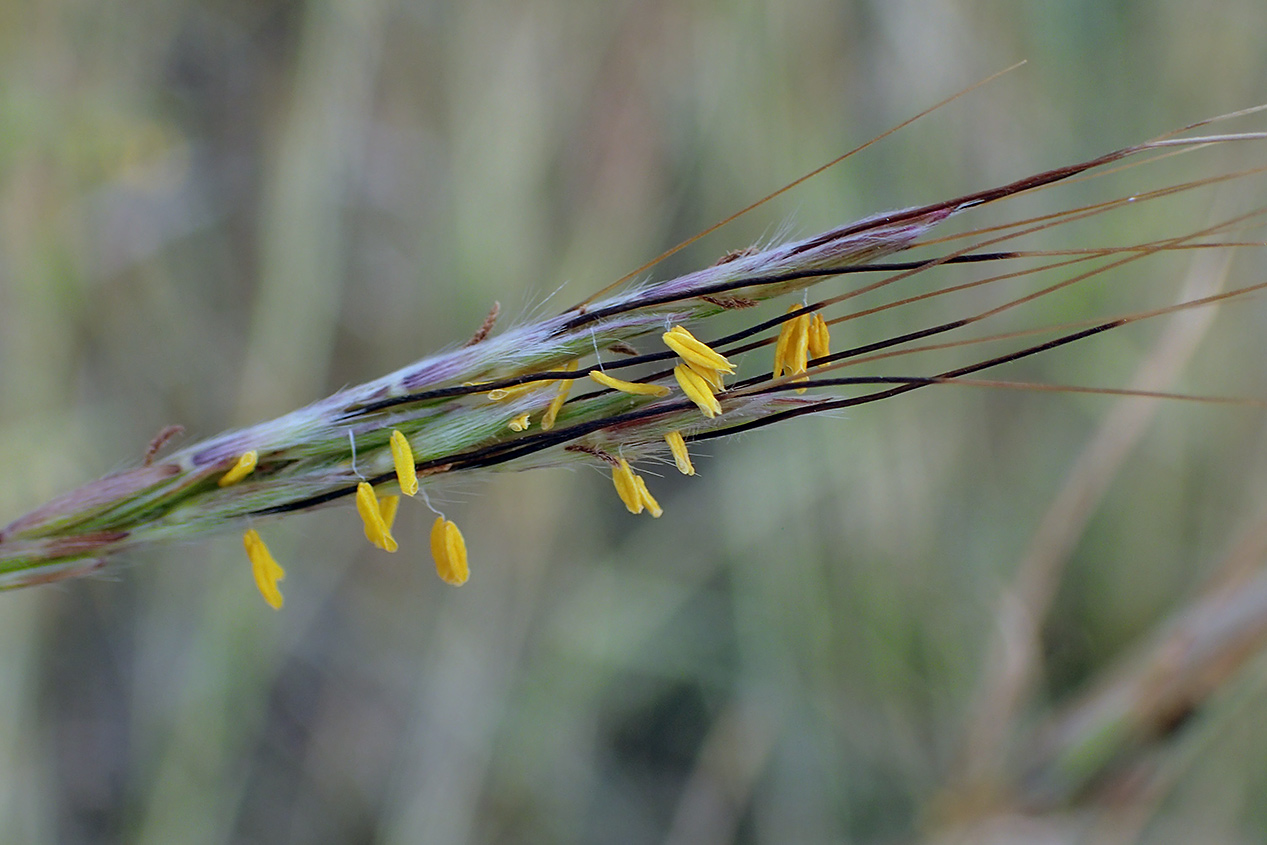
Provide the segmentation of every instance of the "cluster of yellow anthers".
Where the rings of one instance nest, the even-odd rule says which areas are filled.
[[[830,335],[827,325],[819,312],[804,313],[784,322],[776,343],[773,376],[777,378],[784,374],[802,376],[794,381],[803,381],[806,377],[808,360],[823,357],[829,354]],[[798,310],[801,306],[794,305],[789,308],[789,313]],[[801,388],[796,392],[803,393],[805,388]]]
[[[377,547],[388,552],[397,552],[398,544],[390,532],[401,500],[397,495],[377,496],[369,482],[361,481],[356,490],[356,507],[362,519],[366,538]],[[469,572],[464,538],[455,523],[438,516],[431,532],[430,544],[438,575],[447,583],[459,586],[468,580]],[[276,562],[256,530],[251,528],[244,534],[244,544],[256,584],[266,602],[275,609],[282,607],[283,599],[277,584],[285,575],[284,569]],[[419,489],[412,450],[402,431],[393,430],[389,443],[401,492],[409,496],[415,496]],[[220,486],[227,486],[242,480],[254,470],[258,457],[256,451],[249,451],[241,456],[235,465],[218,482]]]
[[[723,412],[715,394],[724,391],[723,374],[734,374],[734,368],[727,359],[696,338],[682,326],[675,326],[662,336],[663,341],[685,362],[674,367],[674,376],[683,391],[710,420]]]
[[[663,341],[684,361],[674,368],[675,379],[685,394],[710,419],[722,413],[716,394],[724,391],[723,374],[734,374],[733,365],[724,357],[696,338],[682,326],[675,326],[662,336]],[[663,510],[650,493],[643,478],[633,471],[627,460],[620,458],[613,466],[613,483],[620,498],[632,514],[639,514],[645,510],[658,519]],[[598,372],[590,372],[591,378],[601,384],[630,394],[664,396],[671,392],[666,387],[625,382]],[[666,433],[665,438],[679,471],[687,476],[695,474],[683,435],[677,430]]]
[[[661,336],[665,344],[679,356],[683,363],[674,368],[674,377],[683,391],[710,420],[723,412],[716,395],[724,391],[723,374],[734,374],[733,365],[724,357],[696,338],[683,326],[675,326]],[[657,518],[663,511],[650,494],[643,479],[633,472],[626,460],[607,457],[613,465],[614,482],[621,499],[632,513],[638,514],[646,510]],[[611,376],[599,370],[592,370],[586,374],[596,384],[631,395],[663,398],[672,392],[666,385],[632,382]],[[540,428],[546,432],[552,429],[566,400],[574,378],[560,378],[555,396],[541,417]],[[682,433],[672,430],[665,437],[679,471],[687,475],[695,474]],[[506,388],[495,388],[486,394],[493,402],[504,402],[553,383],[537,381]],[[530,414],[524,413],[509,419],[508,427],[515,432],[526,431],[531,425]],[[578,362],[572,361],[562,367],[563,371],[575,371]],[[433,552],[440,547],[433,532]]]
[[[679,325],[662,334],[662,340],[681,360],[672,373],[683,392],[710,420],[723,412],[717,395],[725,391],[723,376],[735,374],[732,363]],[[785,322],[776,343],[774,375],[806,376],[808,360],[829,355],[829,331],[820,314],[803,313]],[[386,552],[397,552],[398,544],[390,532],[401,500],[397,495],[377,496],[368,481],[358,484],[355,501],[368,541]],[[464,538],[454,523],[439,515],[432,527],[429,543],[439,576],[447,583],[460,586],[470,577]],[[283,600],[277,584],[285,575],[254,528],[244,535],[244,543],[258,589],[271,607],[280,608]],[[613,481],[619,497],[632,514],[646,512],[657,518],[664,512],[649,491],[644,479],[635,473],[626,459],[607,458],[613,465]],[[401,493],[413,497],[419,490],[412,450],[402,431],[393,430],[389,443]],[[671,392],[667,386],[625,381],[596,370],[587,374],[595,383],[627,394],[663,398]],[[664,435],[678,470],[687,476],[695,473],[682,433],[675,430]],[[258,457],[256,451],[248,451],[217,481],[221,487],[237,483],[254,471]],[[567,397],[573,378],[563,378],[540,423],[543,430],[552,429]],[[490,391],[487,397],[494,401],[504,401],[545,386],[539,382]],[[507,423],[513,431],[525,431],[530,425],[530,415],[524,412]],[[576,370],[575,360],[562,368],[566,371]]]
[[[675,326],[662,336],[663,340],[683,361],[674,368],[674,377],[684,392],[710,420],[723,412],[716,395],[724,391],[723,374],[734,374],[734,369],[729,360],[697,339],[681,326]],[[827,324],[819,314],[803,313],[784,323],[777,342],[774,374],[776,378],[784,374],[804,377],[809,360],[828,356],[830,339]],[[663,511],[649,492],[644,480],[632,470],[626,459],[622,458],[617,462],[613,459],[613,482],[619,496],[631,513],[638,514],[645,510],[658,518]],[[630,393],[660,396],[667,395],[668,389],[658,386],[628,383],[594,371],[589,375],[600,384]],[[679,471],[687,476],[696,474],[680,431],[672,431],[664,436]]]

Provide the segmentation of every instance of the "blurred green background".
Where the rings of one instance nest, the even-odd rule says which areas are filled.
[[[270,417],[469,337],[496,299],[509,319],[565,307],[736,209],[974,81],[1023,58],[1030,64],[676,255],[655,272],[680,273],[775,233],[810,234],[872,212],[962,194],[1150,137],[1193,120],[1267,100],[1267,11],[1259,0],[1143,2],[560,2],[4,0],[0,11],[0,524],[93,477],[136,463],[159,428],[179,422],[193,439]],[[1111,398],[944,387],[695,449],[698,478],[649,478],[666,516],[631,518],[598,472],[506,474],[433,493],[467,534],[473,578],[456,591],[434,577],[422,507],[402,512],[395,557],[371,549],[350,509],[286,519],[266,532],[288,575],[282,613],[264,606],[235,534],[136,555],[98,578],[0,595],[0,841],[11,843],[889,842],[950,835],[972,806],[956,784],[1006,590],[1062,483],[1117,403]],[[1261,411],[1164,404],[1074,535],[1041,623],[1043,666],[1015,713],[1022,734],[1200,592],[1237,536],[1261,523],[1267,461]],[[998,835],[1071,842],[1102,820],[1125,841],[1260,841],[1267,836],[1267,662],[1252,657],[1158,754],[1170,774],[1135,826],[1120,830],[1105,790],[1081,790]],[[1250,299],[1224,309],[1172,389],[1267,397],[1263,303]],[[1034,239],[1033,247],[1100,246],[1183,232],[1267,200],[1261,179]],[[1174,254],[1093,282],[1079,294],[1028,310],[998,327],[1019,328],[1174,301],[1190,261]],[[1163,332],[1143,324],[1009,371],[1013,378],[1123,386]],[[974,224],[1052,210],[1265,160],[1262,147],[1109,177],[976,218]],[[916,329],[992,301],[984,296],[886,316],[837,332],[837,344]],[[1229,284],[1264,281],[1260,252],[1241,252]],[[984,813],[1015,817],[1006,797]],[[1026,789],[1004,775],[1003,795]]]

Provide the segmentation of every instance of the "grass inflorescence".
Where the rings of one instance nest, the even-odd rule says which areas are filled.
[[[635,465],[640,461],[670,459],[683,474],[693,475],[690,442],[736,434],[784,420],[879,400],[940,383],[1029,388],[1012,382],[971,380],[976,373],[1102,334],[1131,322],[1251,293],[1267,282],[1150,311],[1113,315],[1041,329],[1046,339],[1015,331],[962,338],[964,329],[1157,252],[1252,245],[1236,238],[1262,221],[1267,209],[1256,209],[1171,238],[1121,246],[1042,253],[1008,248],[1026,234],[1253,174],[1258,170],[1224,173],[1048,215],[937,238],[940,224],[980,207],[1107,168],[1211,145],[1264,140],[1260,132],[1186,138],[1173,134],[966,196],[873,216],[808,238],[737,250],[705,269],[665,281],[626,280],[552,317],[495,330],[496,307],[469,342],[364,384],[349,387],[288,415],[159,455],[172,430],[163,430],[139,466],[85,485],[12,522],[0,532],[0,589],[45,583],[97,571],[110,557],[134,548],[226,529],[241,530],[258,586],[270,605],[280,607],[282,567],[270,555],[256,527],[282,515],[354,501],[370,542],[389,553],[398,547],[390,532],[400,495],[414,496],[448,480],[486,471],[589,464],[609,469],[619,498],[632,513],[663,512]],[[1055,283],[943,322],[833,352],[831,327],[917,301],[1051,271],[1068,273]],[[1037,260],[1041,263],[911,295],[865,309],[850,309],[854,298],[947,265],[996,266]],[[961,366],[910,375],[844,375],[841,370],[921,352],[993,342],[1010,346]],[[447,583],[461,584],[468,576],[465,541],[455,523],[438,514],[430,541],[438,572]],[[813,302],[809,290],[841,276],[871,280]],[[718,335],[730,312],[748,318],[742,328]],[[798,295],[800,299],[769,313],[761,304]],[[898,261],[896,257],[920,246],[936,254]]]

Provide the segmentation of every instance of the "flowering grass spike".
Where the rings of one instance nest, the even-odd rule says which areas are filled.
[[[399,547],[391,532],[400,498],[491,472],[561,466],[609,467],[621,500],[632,513],[663,511],[629,461],[672,459],[682,474],[695,474],[687,443],[738,434],[803,415],[833,412],[933,385],[970,382],[971,375],[1174,310],[1204,306],[1267,288],[1267,281],[1148,312],[1103,315],[1048,329],[1046,340],[1002,326],[996,335],[968,333],[993,318],[1132,262],[1161,253],[1254,245],[1244,234],[1267,219],[1262,207],[1158,240],[1059,252],[1026,252],[1018,238],[1052,228],[1256,175],[1260,170],[1220,172],[1010,224],[983,220],[981,228],[941,236],[940,225],[985,206],[1071,179],[1185,151],[1267,139],[1265,132],[1202,136],[1176,133],[964,196],[880,214],[808,237],[738,250],[709,267],[672,279],[623,281],[571,308],[494,333],[491,315],[468,342],[361,385],[350,386],[287,415],[161,454],[175,426],[166,428],[136,466],[88,483],[16,519],[0,531],[0,589],[45,583],[97,572],[108,559],[137,548],[228,529],[241,530],[257,585],[271,606],[281,606],[281,572],[254,527],[291,514],[354,502],[370,543],[389,552]],[[831,352],[829,326],[968,288],[993,301],[946,312],[945,321]],[[460,584],[468,577],[465,542],[455,524],[441,517],[431,529],[431,548],[441,579]],[[978,349],[989,343],[1002,347],[952,369],[939,369],[913,353],[949,348]],[[885,304],[851,312],[851,300],[893,285],[901,293]],[[931,272],[951,264],[978,275],[974,280],[945,288]],[[862,369],[880,360],[926,362],[899,376]],[[1015,288],[1046,270],[1067,275],[1037,290]],[[811,303],[810,292],[833,278],[842,287]],[[802,305],[762,305],[793,295]],[[757,365],[774,351],[774,371]],[[573,389],[579,380],[597,389]]]

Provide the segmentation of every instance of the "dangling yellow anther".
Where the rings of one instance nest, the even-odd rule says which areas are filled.
[[[627,460],[622,458],[617,466],[613,467],[613,482],[618,495],[629,511],[634,514],[640,514],[645,507],[637,486],[636,478]]]
[[[363,520],[365,534],[368,540],[377,547],[388,552],[395,552],[398,548],[398,544],[393,537],[381,511],[378,500],[371,485],[367,482],[362,482],[357,486],[356,501],[357,510]]]
[[[681,325],[674,327],[662,335],[663,342],[687,362],[703,368],[730,374],[734,373],[733,365],[724,357],[696,338]]]
[[[390,440],[390,448],[399,485],[403,494],[412,497],[418,492],[419,487],[416,475],[415,461],[410,444],[400,430],[393,430]]]
[[[469,579],[469,571],[465,541],[459,529],[453,522],[437,516],[430,534],[430,545],[438,576],[447,583],[456,586],[464,584]]]
[[[669,395],[671,391],[669,387],[661,385],[630,382],[612,377],[600,371],[593,370],[588,374],[591,379],[599,384],[628,394],[661,397]]]
[[[218,480],[218,486],[223,487],[229,486],[241,480],[251,473],[256,467],[258,455],[257,450],[250,450],[241,455],[234,466]]]
[[[509,421],[508,426],[511,430],[519,432],[526,430],[530,424],[530,413],[524,413]]]
[[[558,415],[565,402],[572,383],[572,379],[562,379],[556,395],[544,414],[541,421],[541,427],[543,431],[548,431],[553,428]],[[577,361],[572,361],[561,368],[566,371],[576,370]]]
[[[778,378],[781,374],[800,375],[806,373],[811,330],[814,325],[810,314],[804,313],[784,322],[775,349],[774,377]],[[789,313],[799,310],[801,306],[794,305],[789,308]],[[806,389],[798,388],[797,393],[803,393]]]
[[[824,357],[830,354],[830,338],[829,327],[819,312],[815,312],[808,333],[808,350],[810,359],[816,359]]]
[[[274,609],[281,609],[283,602],[283,598],[277,585],[285,576],[285,571],[274,559],[256,530],[250,529],[244,533],[244,546],[252,567],[252,572],[256,585],[266,602]]]
[[[782,375],[786,368],[785,363],[787,359],[789,345],[795,334],[799,318],[786,319],[782,324],[775,348],[773,372],[773,377],[777,378]],[[794,304],[788,308],[788,314],[798,310],[800,306]]]
[[[387,495],[378,498],[379,511],[383,522],[388,532],[392,529],[398,510],[400,501],[400,497],[396,495]]]
[[[794,375],[801,375],[796,381],[808,380],[806,376],[808,356],[808,336],[811,319],[808,315],[802,315],[794,321],[797,325],[789,342],[788,359],[785,363],[786,371]],[[796,393],[804,393],[806,388],[798,388]]]
[[[705,379],[692,369],[684,365],[679,365],[674,368],[674,375],[679,385],[688,398],[692,400],[701,410],[705,416],[711,419],[722,413],[722,409],[711,388]]]
[[[617,465],[613,467],[613,482],[619,496],[631,514],[639,514],[647,509],[655,519],[662,515],[663,511],[659,504],[650,493],[642,477],[633,472],[627,460],[622,458]]]
[[[679,430],[666,433],[665,439],[669,446],[677,468],[681,474],[693,476],[695,472],[683,436]]]
[[[802,314],[784,322],[776,346],[776,356],[774,374],[776,378],[785,373],[795,375],[805,372],[811,324],[810,314]],[[801,307],[795,305],[789,308],[789,312],[797,310]]]
[[[782,374],[788,345],[793,332],[793,324],[796,320],[787,320],[781,325],[780,332],[775,344],[773,367],[773,378],[777,378]]]
[[[641,502],[646,508],[653,518],[658,518],[662,515],[663,510],[652,496],[649,491],[642,477],[635,474],[634,478]]]

